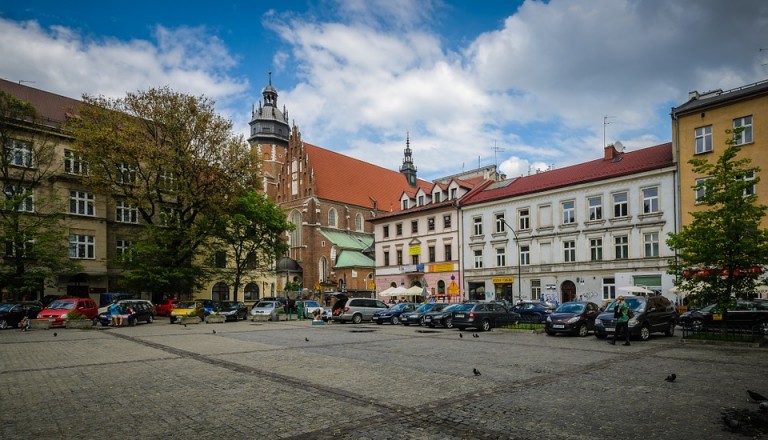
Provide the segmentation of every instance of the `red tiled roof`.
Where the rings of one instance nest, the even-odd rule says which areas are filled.
[[[384,210],[398,209],[400,205],[400,197],[404,191],[416,191],[407,184],[406,176],[398,172],[387,169],[347,156],[304,142],[303,146],[309,160],[309,166],[313,171],[316,184],[316,195],[320,198],[360,206],[373,207],[373,201],[377,201],[377,209]],[[432,183],[417,178],[417,185],[428,191]]]
[[[20,100],[30,103],[44,119],[54,123],[59,124],[65,121],[67,114],[75,113],[82,102],[78,100],[66,97],[31,87],[0,79],[0,90],[9,94]]]
[[[509,179],[499,184],[492,184],[473,194],[469,194],[462,199],[461,204],[463,206],[534,193],[572,185],[619,177],[667,167],[674,165],[671,142],[619,155],[615,159],[611,160],[600,159],[559,169],[543,172],[538,174]]]

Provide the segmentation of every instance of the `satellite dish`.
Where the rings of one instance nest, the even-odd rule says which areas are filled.
[[[614,144],[614,149],[618,152],[623,152],[624,148],[623,144],[619,141],[616,141]]]

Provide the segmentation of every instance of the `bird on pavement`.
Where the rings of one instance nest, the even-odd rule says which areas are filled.
[[[670,382],[674,382],[676,378],[676,374],[674,373],[672,373],[666,377],[665,380],[665,381]]]
[[[217,333],[215,329],[213,329],[212,333],[215,334]]]
[[[463,338],[463,334],[461,333],[459,333],[459,337],[462,338]]]
[[[53,336],[56,337],[57,335],[56,331],[55,333],[54,331]]]
[[[741,424],[738,420],[727,415],[723,415],[723,421],[726,427],[734,431],[739,430],[741,426]]]
[[[768,397],[766,397],[756,392],[750,390],[746,390],[750,398],[756,402],[761,402],[768,401]]]
[[[473,373],[475,376],[479,376],[482,374],[475,368],[473,368]]]
[[[768,399],[767,401],[763,401],[759,403],[759,409],[764,412],[768,412]]]
[[[187,325],[188,324],[183,324],[186,329]]]
[[[305,337],[305,342],[309,342],[309,339]]]
[[[473,337],[475,338],[479,338],[479,335],[477,333],[473,333]]]

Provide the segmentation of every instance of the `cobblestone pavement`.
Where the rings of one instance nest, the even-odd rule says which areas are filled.
[[[747,388],[768,395],[768,349],[681,344],[680,337],[655,336],[647,342],[635,342],[629,347],[608,345],[595,337],[550,337],[525,331],[497,330],[474,337],[468,331],[459,339],[459,331],[373,324],[312,326],[309,321],[172,325],[165,320],[124,329],[0,331],[0,439],[211,438],[260,439],[265,438],[318,439],[710,439],[768,438],[768,415],[747,399]],[[723,414],[742,421],[736,432],[724,428]],[[672,384],[663,379],[673,371],[679,378]]]

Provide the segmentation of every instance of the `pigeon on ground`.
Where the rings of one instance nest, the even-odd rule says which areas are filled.
[[[479,335],[476,333],[474,333],[473,336],[475,338],[479,338]]]
[[[670,382],[674,382],[676,378],[676,374],[674,373],[672,373],[666,377],[665,380],[665,381]]]
[[[183,324],[186,329],[187,325],[188,324]]]
[[[56,337],[57,335],[56,331],[55,333],[54,331],[53,336]]]
[[[768,412],[768,399],[767,401],[763,401],[759,403],[759,409],[764,412]]]
[[[724,415],[723,417],[723,421],[727,428],[728,428],[734,431],[739,430],[741,426],[741,423],[737,419],[727,416],[729,415]]]
[[[460,333],[459,332],[459,337],[462,338],[464,337],[464,335]]]
[[[305,342],[309,342],[309,339],[305,337]]]
[[[212,333],[215,334],[217,333],[215,329],[213,329]]]
[[[761,402],[768,401],[768,397],[766,397],[756,392],[750,390],[746,390],[750,398],[756,402]]]
[[[475,368],[473,368],[473,373],[475,376],[479,376],[482,374]]]

